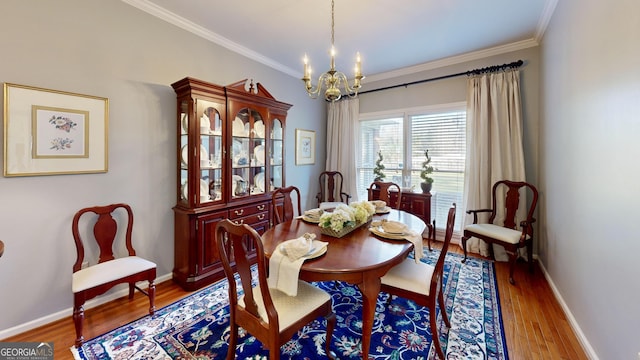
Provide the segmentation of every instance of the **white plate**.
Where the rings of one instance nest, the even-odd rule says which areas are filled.
[[[232,157],[234,157],[234,158],[240,154],[242,150],[242,144],[240,141],[236,140],[234,140],[232,146]]]
[[[187,200],[188,198],[188,186],[186,182],[182,185],[182,196],[184,200]]]
[[[385,206],[385,207],[378,210],[376,210],[376,214],[386,214],[390,212],[391,208],[389,206]]]
[[[387,239],[400,240],[405,240],[405,236],[408,234],[393,234],[385,232],[380,226],[373,226],[368,229],[374,234]]]
[[[256,137],[259,138],[264,138],[265,136],[265,126],[263,121],[261,120],[254,122],[254,128]]]
[[[304,215],[300,218],[304,221],[310,223],[318,224],[320,221],[320,219],[318,218],[312,218],[308,217],[305,215]]]
[[[205,114],[204,113],[200,119],[200,125],[201,133],[206,134],[207,134],[210,132],[210,128],[211,126],[209,117]],[[204,129],[206,131],[201,131]]]
[[[207,181],[203,179],[200,179],[200,193],[201,197],[204,193],[204,195],[208,195],[209,193],[209,185]]]
[[[237,116],[233,122],[232,130],[233,136],[244,136],[244,129],[245,131],[244,123],[241,118],[238,117]]]
[[[310,252],[303,257],[306,259],[313,259],[318,257],[324,254],[327,250],[328,244],[322,244],[322,242],[318,240],[313,240]],[[286,251],[284,245],[287,241],[294,241],[297,239],[291,239],[293,240],[288,240],[279,246],[278,247],[279,251],[286,256]]]
[[[265,176],[264,172],[259,172],[254,178],[254,183],[263,193],[265,190]]]
[[[183,165],[186,166],[188,165],[188,149],[187,145],[184,145],[181,149],[181,160]],[[208,160],[209,158],[208,153],[205,147],[201,144],[200,147],[200,159]]]
[[[188,132],[188,117],[186,113],[182,113],[181,123],[182,125],[183,132],[186,133]]]
[[[207,181],[203,179],[200,179],[200,195],[208,195],[209,193],[209,185]],[[188,184],[185,182],[182,186],[182,195],[184,199],[188,199]]]
[[[265,152],[264,145],[259,145],[254,148],[254,157],[255,155],[257,165],[261,165],[259,166],[265,165]]]

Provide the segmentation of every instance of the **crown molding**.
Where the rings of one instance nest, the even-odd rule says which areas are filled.
[[[547,0],[538,24],[534,39],[539,43],[540,43],[553,14],[557,5],[558,0]]]
[[[212,42],[255,61],[292,76],[299,77],[299,72],[276,61],[252,50],[230,40],[222,36],[173,13],[147,0],[122,0],[122,1],[147,13]]]
[[[367,76],[367,81],[372,82],[394,78],[440,68],[457,64],[481,59],[510,52],[516,51],[540,45],[534,38],[529,39],[508,44],[463,54],[421,64],[378,74]]]

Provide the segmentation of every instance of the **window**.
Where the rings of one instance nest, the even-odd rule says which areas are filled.
[[[424,152],[428,149],[434,171],[431,175],[434,180],[432,192],[432,218],[436,219],[436,226],[444,229],[448,209],[454,201],[458,205],[455,230],[460,230],[464,212],[462,208],[466,144],[466,111],[464,102],[444,106],[416,109],[384,114],[360,114],[360,152],[357,163],[357,178],[358,198],[367,199],[367,190],[374,178],[373,170],[378,159],[378,152],[382,152],[385,177],[385,181],[393,181],[405,188],[413,188],[419,192],[422,180],[419,175],[422,163],[425,159]]]

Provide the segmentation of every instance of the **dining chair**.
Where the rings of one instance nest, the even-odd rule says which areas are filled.
[[[436,300],[440,308],[440,313],[447,327],[451,327],[444,302],[442,285],[443,279],[444,262],[453,233],[456,207],[454,202],[448,213],[445,236],[441,251],[435,266],[421,262],[417,263],[414,259],[407,258],[402,262],[388,271],[381,279],[381,290],[393,295],[409,299],[421,306],[428,307],[430,316],[430,325],[434,346],[440,359],[445,359],[440,341],[436,319]]]
[[[118,284],[129,283],[129,300],[133,299],[135,288],[149,297],[149,315],[155,315],[155,292],[156,264],[140,257],[136,256],[136,252],[132,244],[133,212],[129,205],[120,203],[104,206],[97,206],[85,208],[78,211],[73,218],[72,225],[72,232],[77,252],[77,259],[73,266],[72,285],[72,291],[74,296],[73,317],[76,333],[75,346],[79,347],[83,342],[84,302],[104,293]],[[97,256],[97,263],[92,264],[93,257],[85,256],[85,240],[88,249],[95,249],[96,245],[90,245],[88,239],[95,241],[100,254],[92,254]],[[148,288],[146,291],[135,284],[142,281],[148,282]],[[80,230],[81,224],[93,224],[92,231],[86,229]],[[124,232],[118,230],[118,225],[127,228]],[[127,256],[118,256],[118,248],[122,254],[126,251]],[[92,213],[98,217],[83,216]],[[122,239],[125,245],[118,245]]]
[[[320,174],[319,179],[320,190],[316,196],[319,208],[334,208],[341,203],[345,203],[348,204],[351,196],[343,191],[343,175],[337,171],[325,171]]]
[[[397,184],[392,182],[388,182],[374,181],[370,186],[368,190],[368,200],[381,200],[386,202],[388,206],[392,207],[399,210],[401,206],[402,192],[401,187]],[[392,205],[392,194],[397,194],[396,202],[395,205]],[[376,196],[376,192],[378,192],[373,190],[379,190],[377,197]]]
[[[275,224],[279,224],[291,220],[297,216],[302,215],[300,200],[300,192],[298,188],[294,186],[279,188],[272,192],[272,207],[274,212]],[[292,196],[293,192],[296,195]],[[297,215],[296,211],[297,208]]]
[[[332,308],[332,300],[328,293],[308,283],[298,280],[297,296],[289,296],[278,290],[270,289],[267,284],[267,272],[263,246],[260,236],[254,229],[245,224],[238,225],[227,219],[216,223],[215,234],[216,244],[228,283],[230,318],[230,333],[227,360],[235,359],[238,330],[240,326],[261,342],[269,351],[269,359],[277,360],[280,356],[280,347],[307,324],[320,317],[324,317],[327,321],[325,347],[326,355],[332,359],[336,357],[330,350],[330,345],[336,321],[336,316]],[[253,248],[257,253],[257,272],[252,272],[251,263],[248,259],[248,253]],[[235,274],[237,272],[242,292],[238,292]],[[256,275],[258,281],[253,285]]]
[[[502,245],[509,256],[509,283],[514,284],[513,274],[519,248],[526,247],[530,273],[534,272],[533,259],[533,223],[537,220],[533,217],[538,198],[538,192],[535,186],[525,182],[502,180],[495,183],[492,188],[492,205],[491,209],[468,210],[467,214],[473,214],[473,223],[465,226],[461,240],[464,253],[463,263],[467,258],[467,250],[466,243],[469,238],[475,237],[489,243],[490,256],[494,258],[493,248],[491,244]],[[517,208],[524,206],[520,202],[522,194],[525,199],[531,197],[531,202],[526,213],[526,218],[518,223],[522,230],[517,230]],[[479,213],[491,213],[487,223],[478,223],[478,217]],[[502,220],[502,225],[496,224]]]

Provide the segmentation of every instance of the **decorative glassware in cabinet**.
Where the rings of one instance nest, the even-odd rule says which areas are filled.
[[[223,177],[222,170],[223,149],[222,122],[220,114],[215,103],[203,100],[197,100],[197,117],[199,120],[199,137],[200,141],[199,160],[200,176],[199,199],[199,204],[204,204],[217,201],[222,201],[222,181]]]
[[[251,150],[250,163],[250,194],[263,194],[267,190],[265,182],[266,150],[265,137],[266,127],[262,115],[257,111],[251,109],[251,118],[252,122],[250,144],[252,148]]]
[[[233,198],[243,197],[249,195],[250,152],[250,122],[249,109],[244,108],[240,110],[234,119],[232,125],[232,142],[231,146],[232,180],[231,193]]]
[[[274,119],[272,123],[271,136],[271,142],[270,147],[271,151],[270,166],[271,183],[269,187],[271,191],[277,188],[283,187],[282,171],[283,163],[283,129],[281,121],[278,119]]]

